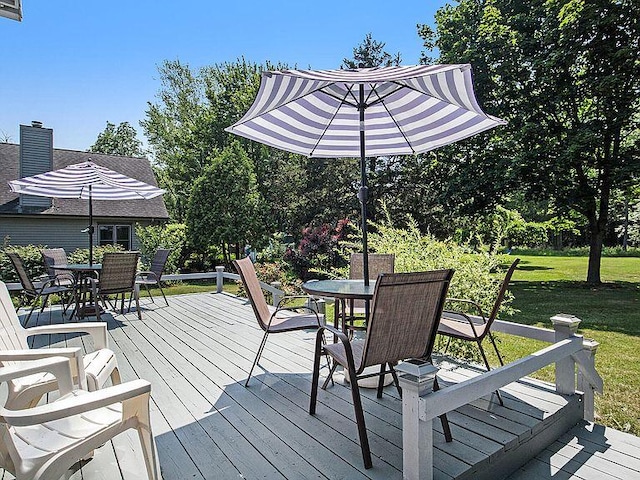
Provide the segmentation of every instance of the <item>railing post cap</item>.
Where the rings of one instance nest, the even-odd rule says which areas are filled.
[[[596,341],[592,339],[585,339],[583,342],[583,348],[584,350],[588,350],[592,352],[595,352],[598,348],[600,344]]]
[[[220,272],[224,271],[225,267],[223,266],[216,266],[215,269],[216,267],[216,271]]]
[[[568,314],[556,314],[550,319],[554,327],[559,326],[557,327],[562,327],[577,328],[581,321],[578,317]]]
[[[410,382],[420,383],[426,381],[432,381],[435,377],[439,369],[430,362],[419,359],[409,359],[409,360],[402,362],[394,368],[397,372],[401,373],[400,379]]]

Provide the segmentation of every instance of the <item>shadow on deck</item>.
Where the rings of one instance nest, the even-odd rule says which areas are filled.
[[[225,294],[200,294],[169,297],[169,307],[144,301],[142,322],[134,313],[102,317],[109,323],[110,347],[116,352],[124,381],[140,377],[152,382],[152,420],[164,479],[285,478],[402,479],[402,403],[393,385],[386,388],[382,399],[377,399],[373,390],[362,389],[365,414],[373,458],[373,469],[363,469],[349,388],[338,374],[335,385],[319,393],[317,415],[308,415],[314,332],[295,332],[270,337],[255,376],[247,389],[242,386],[262,336],[247,301]],[[489,395],[449,413],[454,442],[446,444],[439,422],[434,422],[434,478],[603,478],[611,472],[640,472],[640,442],[637,437],[579,422],[583,415],[580,395],[559,396],[550,385],[527,378],[503,388],[504,407]],[[90,480],[101,478],[130,479],[145,477],[137,439],[126,433],[97,451],[93,460],[69,472],[66,478]],[[482,372],[445,358],[435,359],[441,369],[439,375],[445,386],[467,379]],[[37,338],[36,347],[48,344],[91,347],[87,336]],[[31,320],[31,324],[61,321],[58,310],[51,317],[46,312]]]

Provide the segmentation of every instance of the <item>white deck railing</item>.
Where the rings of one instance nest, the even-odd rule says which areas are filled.
[[[162,281],[204,280],[209,279],[216,279],[216,292],[220,294],[223,290],[224,279],[235,280],[239,280],[240,276],[236,274],[225,272],[223,266],[217,266],[215,272],[207,272],[183,274],[162,274]],[[270,284],[260,282],[261,287],[266,291],[270,293],[272,298],[272,302],[274,306],[283,298],[284,292],[278,288],[279,284],[277,281]],[[19,283],[7,283],[7,288],[11,291],[17,291],[22,290],[22,285]]]
[[[583,415],[586,420],[593,421],[595,392],[602,392],[603,381],[595,369],[595,355],[598,343],[576,334],[580,319],[569,315],[557,315],[551,318],[555,330],[540,328],[503,321],[495,321],[491,330],[552,343],[551,345],[528,356],[444,389],[433,391],[433,385],[438,369],[429,362],[404,362],[395,368],[401,373],[400,380],[403,392],[403,479],[433,479],[433,422],[438,416],[458,408],[555,362],[555,379],[556,391],[563,394],[574,394],[578,390],[582,392],[584,409]]]

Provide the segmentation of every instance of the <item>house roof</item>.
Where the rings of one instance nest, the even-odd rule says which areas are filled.
[[[20,146],[16,144],[0,143],[0,214],[12,214],[25,213],[51,216],[88,216],[88,201],[79,199],[53,199],[51,207],[44,210],[29,212],[19,212],[19,195],[10,191],[8,182],[20,178]],[[61,149],[53,148],[53,170],[90,160],[97,164],[152,185],[157,186],[156,180],[148,159]],[[107,217],[151,219],[168,219],[168,213],[162,196],[147,200],[93,201],[93,213],[95,217]]]

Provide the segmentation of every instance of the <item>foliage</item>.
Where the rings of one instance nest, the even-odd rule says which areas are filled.
[[[157,249],[162,248],[169,249],[170,251],[165,268],[165,273],[174,273],[178,272],[182,262],[187,240],[186,239],[186,225],[182,224],[168,224],[160,226],[153,225],[145,226],[136,223],[135,230],[136,236],[140,243],[141,261],[145,269],[149,267]]]
[[[238,142],[234,142],[219,155],[212,159],[210,164],[205,169],[202,176],[195,182],[187,211],[187,228],[189,243],[200,252],[204,252],[212,245],[220,245],[228,255],[228,245],[250,243],[257,246],[263,241],[263,235],[261,211],[264,207],[257,189],[253,167],[246,153]]]
[[[272,263],[283,259],[287,249],[292,245],[287,245],[285,242],[285,235],[281,232],[277,232],[269,238],[267,246],[256,254],[258,261]]]
[[[122,251],[123,247],[118,244],[113,245],[95,246],[93,248],[93,263],[101,263],[104,253],[109,252],[115,252]],[[89,264],[89,249],[87,248],[76,249],[76,250],[67,256],[69,263],[85,264]]]
[[[254,265],[258,279],[263,282],[269,284],[278,283],[277,288],[283,291],[287,295],[295,295],[300,294],[301,290],[300,286],[302,282],[292,274],[286,263],[279,261],[274,262],[256,262]],[[242,282],[238,279],[238,291],[237,295],[242,296],[247,296]]]
[[[41,250],[47,247],[40,245],[34,245],[20,246],[10,245],[6,239],[3,247],[0,251],[0,280],[10,283],[20,281],[11,262],[4,252],[9,251],[16,252],[22,259],[26,270],[30,278],[34,279],[43,275],[47,275],[47,271],[44,265]]]
[[[384,51],[385,43],[374,40],[371,33],[367,33],[362,43],[353,49],[353,59],[343,58],[343,66],[350,69],[363,68],[368,68],[382,66],[398,66],[401,62],[401,53],[391,54]]]
[[[474,70],[474,81],[480,102],[489,112],[509,121],[507,126],[467,141],[464,145],[476,145],[475,169],[466,169],[466,177],[478,186],[477,178],[493,176],[503,192],[512,187],[523,189],[533,198],[548,198],[554,201],[558,214],[571,208],[581,213],[588,223],[591,246],[591,259],[587,278],[590,283],[600,282],[600,253],[607,225],[611,191],[639,174],[638,111],[640,107],[640,63],[636,60],[640,41],[640,26],[631,0],[609,1],[560,0],[551,2],[540,0],[525,3],[506,0],[461,0],[457,6],[447,5],[436,14],[437,36],[428,28],[421,28],[426,48],[439,48],[441,63],[472,63]]]
[[[142,147],[142,142],[138,139],[136,130],[127,122],[120,123],[117,127],[114,123],[107,122],[105,130],[99,134],[95,143],[87,150],[91,152],[132,157],[144,157],[145,153]]]
[[[473,300],[486,312],[490,311],[497,296],[504,273],[501,266],[509,261],[509,257],[490,253],[476,253],[469,247],[450,240],[439,241],[429,234],[422,234],[413,220],[409,219],[406,229],[392,227],[389,217],[385,222],[375,225],[377,232],[370,234],[369,241],[372,250],[382,253],[395,253],[395,272],[423,271],[450,268],[455,270],[448,296]],[[508,315],[514,312],[509,306],[513,297],[508,294],[502,304],[501,315]]]
[[[309,279],[311,275],[329,271],[338,266],[341,259],[339,254],[340,242],[346,239],[350,222],[347,218],[337,221],[336,226],[325,224],[315,227],[306,227],[302,232],[302,237],[297,248],[287,248],[284,258],[292,267],[296,275],[304,281]]]

